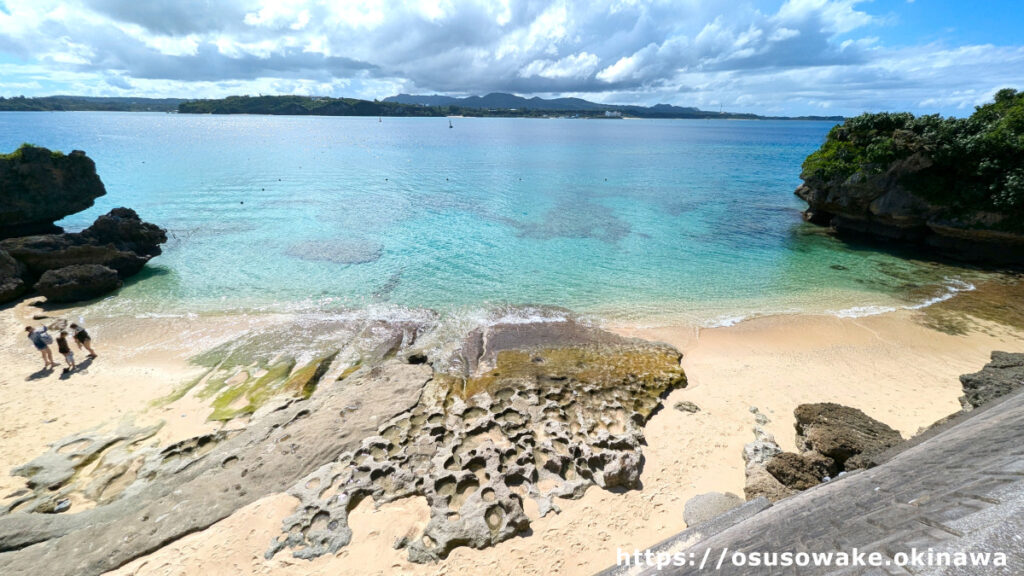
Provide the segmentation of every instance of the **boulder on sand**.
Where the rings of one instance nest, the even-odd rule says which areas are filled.
[[[28,285],[25,281],[25,269],[23,265],[17,261],[4,251],[0,249],[0,304],[14,300],[22,294],[28,289]]]
[[[124,284],[116,271],[105,266],[95,264],[75,265],[45,272],[34,287],[50,302],[60,303],[81,301],[93,299],[118,289]]]
[[[840,470],[849,469],[846,465],[848,459],[858,455],[863,455],[856,461],[861,462],[903,441],[900,433],[887,425],[864,414],[861,410],[833,403],[801,404],[793,411],[796,417],[797,443],[805,451],[813,451],[832,459]]]
[[[691,527],[708,521],[744,504],[745,500],[732,493],[711,492],[698,495],[690,499],[685,503],[683,517],[687,526]]]

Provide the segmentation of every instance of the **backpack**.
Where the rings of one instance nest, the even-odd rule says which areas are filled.
[[[45,332],[39,335],[40,339],[44,344],[49,345],[53,344],[53,339],[51,335]]]

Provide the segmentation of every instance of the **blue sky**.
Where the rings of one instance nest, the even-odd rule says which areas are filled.
[[[397,1],[383,0],[189,0],[144,2],[137,0],[0,0],[0,96],[64,94],[171,97],[219,97],[232,94],[285,93],[381,98],[398,93],[482,94],[497,91],[543,96],[576,96],[609,103],[670,104],[766,114],[856,114],[864,111],[897,110],[964,116],[1002,87],[1024,88],[1024,11],[1017,2],[998,0],[975,4],[942,0],[608,0],[604,1],[450,0]]]

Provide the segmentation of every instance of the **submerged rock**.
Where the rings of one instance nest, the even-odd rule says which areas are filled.
[[[382,257],[383,247],[375,242],[360,240],[345,240],[329,241],[313,241],[303,242],[293,245],[286,250],[287,255],[298,259],[310,261],[319,261],[350,265],[374,262]]]
[[[95,199],[107,193],[97,173],[94,162],[81,151],[74,151],[67,155],[39,147],[24,145],[12,154],[0,155],[0,239],[33,234],[61,232],[54,222],[92,206]]]
[[[995,351],[991,353],[991,362],[980,371],[975,373],[963,375],[960,378],[964,393],[960,401],[965,410],[971,410],[1024,386],[1024,354]]]
[[[81,301],[93,299],[118,289],[124,284],[115,270],[98,264],[88,264],[86,265],[74,265],[62,268],[46,271],[35,285],[36,290],[41,294],[46,297],[48,302],[60,303]]]

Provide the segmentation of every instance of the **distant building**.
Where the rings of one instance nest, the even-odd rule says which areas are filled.
[[[621,117],[622,113],[619,111],[604,111],[604,116],[608,118],[614,118]]]

